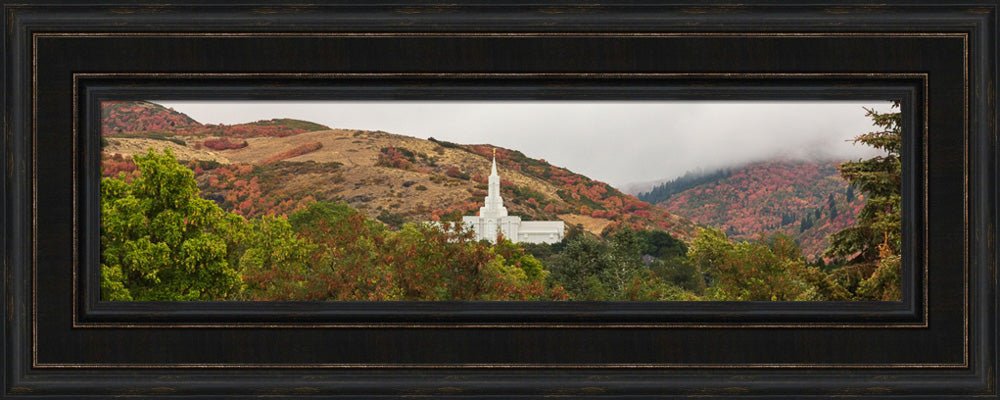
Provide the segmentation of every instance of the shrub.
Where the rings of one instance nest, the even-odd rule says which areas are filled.
[[[445,173],[448,177],[461,179],[466,180],[470,180],[470,174],[460,171],[456,166],[450,166],[446,169]]]
[[[208,139],[202,142],[202,145],[213,150],[219,151],[223,150],[245,148],[248,144],[246,141],[239,143],[230,141],[228,138],[219,138],[215,139]]]

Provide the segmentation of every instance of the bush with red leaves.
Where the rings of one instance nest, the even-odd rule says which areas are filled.
[[[215,139],[208,139],[202,142],[202,146],[218,151],[232,149],[237,149],[246,147],[249,144],[245,141],[239,142],[233,142],[226,138],[217,138]]]

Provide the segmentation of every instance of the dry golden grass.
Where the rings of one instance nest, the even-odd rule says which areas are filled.
[[[559,218],[570,225],[574,225],[581,224],[584,230],[599,236],[603,230],[609,225],[613,223],[611,220],[603,218],[596,218],[588,216],[573,214],[560,214]]]
[[[444,173],[447,166],[455,166],[464,173],[486,177],[490,171],[490,159],[460,149],[446,148],[428,140],[381,132],[334,129],[280,137],[245,138],[248,145],[244,148],[218,151],[194,149],[193,142],[206,139],[185,138],[189,145],[183,146],[166,140],[109,138],[107,152],[127,154],[144,153],[149,146],[158,149],[171,148],[181,160],[211,160],[226,164],[234,163],[262,165],[280,155],[303,146],[318,143],[323,146],[314,151],[283,160],[289,162],[341,163],[339,168],[321,169],[284,165],[269,179],[266,190],[281,197],[298,198],[310,196],[318,200],[344,201],[374,218],[384,212],[401,214],[410,221],[429,220],[434,210],[449,210],[462,206],[481,205],[483,192],[475,181],[447,177]],[[567,204],[556,193],[558,187],[547,181],[500,165],[499,172],[504,180],[539,193],[558,207]],[[410,170],[377,166],[382,149],[387,147],[404,148],[414,153],[419,162]],[[585,230],[599,235],[613,220],[573,214],[562,214],[557,217],[571,225],[582,224]],[[505,204],[511,212],[543,218],[553,218],[551,214],[506,199]],[[691,224],[677,215],[678,225]]]

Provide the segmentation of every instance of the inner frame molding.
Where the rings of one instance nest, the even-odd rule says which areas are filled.
[[[831,328],[926,328],[928,323],[928,169],[928,73],[359,73],[73,73],[74,142],[83,158],[74,162],[75,239],[84,237],[73,246],[80,254],[73,269],[73,326],[77,328],[306,328],[329,327],[352,328],[388,327],[425,328],[734,328],[826,327]],[[904,118],[904,165],[903,282],[901,302],[283,302],[199,302],[181,303],[99,302],[99,256],[95,237],[99,237],[99,170],[100,102],[107,100],[138,100],[147,98],[182,100],[560,100],[589,99],[633,101],[652,100],[844,100],[875,99],[900,101]]]
[[[978,64],[970,68],[968,61],[968,35],[963,33],[913,34],[901,33],[898,37],[943,38],[963,40],[966,59],[962,60],[963,75],[953,74],[954,80],[964,81],[960,105],[957,83],[948,87],[951,101],[947,107],[952,116],[961,112],[965,118],[949,126],[964,126],[962,165],[963,175],[961,185],[965,193],[953,192],[955,197],[962,197],[963,205],[960,211],[964,227],[961,239],[957,233],[944,239],[951,239],[956,253],[964,253],[963,265],[958,265],[959,254],[955,254],[954,282],[958,280],[959,267],[965,269],[962,300],[957,292],[947,300],[944,313],[938,300],[928,316],[924,310],[923,320],[910,326],[893,326],[886,329],[861,329],[850,332],[851,325],[806,327],[796,324],[801,318],[789,319],[790,324],[776,324],[768,326],[752,322],[744,324],[745,317],[729,326],[735,333],[732,337],[771,335],[778,337],[815,336],[825,335],[842,343],[846,336],[876,336],[876,340],[850,342],[856,345],[846,350],[857,353],[849,358],[849,362],[839,362],[820,357],[818,362],[808,362],[810,355],[800,350],[797,359],[776,359],[771,362],[740,362],[738,356],[734,362],[700,363],[701,359],[692,360],[674,360],[668,357],[654,358],[655,355],[684,353],[658,352],[651,349],[623,353],[628,356],[617,362],[610,357],[592,354],[583,349],[572,354],[580,359],[567,358],[568,362],[534,362],[541,359],[529,353],[503,353],[503,341],[496,342],[501,348],[488,354],[521,354],[523,362],[505,360],[463,353],[463,346],[477,343],[473,339],[505,338],[526,339],[531,343],[556,343],[551,339],[561,332],[571,332],[564,337],[583,337],[597,339],[620,335],[627,339],[639,338],[639,343],[650,344],[663,338],[692,342],[698,340],[684,334],[686,329],[675,325],[654,329],[630,329],[635,328],[654,328],[644,324],[619,324],[620,328],[613,328],[614,322],[605,323],[545,325],[535,329],[527,329],[504,322],[479,325],[449,322],[424,326],[407,323],[393,325],[333,324],[326,326],[311,325],[306,321],[292,321],[286,324],[269,324],[258,321],[247,321],[257,327],[274,329],[237,329],[245,326],[237,324],[227,327],[214,324],[220,319],[232,320],[232,312],[225,310],[204,310],[197,313],[207,317],[201,320],[185,320],[168,316],[142,320],[143,310],[125,310],[124,318],[116,323],[108,314],[106,321],[77,321],[77,314],[73,316],[73,329],[62,329],[72,321],[62,316],[58,321],[44,313],[37,314],[35,281],[37,270],[19,271],[13,265],[15,282],[8,284],[8,296],[12,292],[22,298],[31,291],[31,315],[25,315],[28,307],[23,301],[11,310],[12,321],[25,320],[8,332],[8,343],[31,344],[31,350],[11,351],[8,356],[9,393],[68,393],[72,391],[103,394],[162,394],[164,386],[173,395],[217,393],[236,394],[297,394],[308,393],[348,395],[352,393],[433,394],[451,394],[542,393],[568,395],[673,393],[677,394],[726,396],[774,394],[789,396],[820,393],[832,396],[854,394],[875,396],[889,394],[917,395],[966,393],[995,395],[995,381],[985,382],[995,376],[995,340],[988,335],[995,330],[995,310],[988,297],[995,293],[995,278],[990,282],[995,254],[991,246],[993,238],[968,237],[969,232],[994,232],[994,221],[981,221],[983,217],[993,216],[995,210],[982,203],[991,201],[996,196],[983,193],[993,181],[993,174],[983,169],[984,163],[990,165],[993,160],[989,152],[969,146],[970,122],[974,128],[975,144],[993,143],[993,138],[985,128],[992,127],[993,119],[968,119],[972,115],[984,116],[993,104],[993,97],[979,98],[980,89],[993,82],[988,65],[985,73]],[[246,362],[227,361],[221,357],[207,361],[196,352],[183,352],[184,361],[162,360],[137,348],[139,355],[126,357],[112,350],[108,352],[114,360],[93,359],[93,348],[82,348],[76,353],[64,351],[68,347],[59,340],[72,337],[66,331],[98,343],[107,342],[102,337],[140,336],[140,340],[156,341],[166,336],[177,343],[196,343],[191,338],[200,336],[213,337],[218,334],[244,342],[253,335],[291,341],[308,335],[302,332],[311,332],[346,340],[358,340],[358,332],[365,332],[387,341],[412,342],[428,346],[440,345],[444,342],[433,337],[438,336],[457,338],[457,344],[448,348],[461,362],[444,360],[421,353],[419,348],[412,349],[421,362],[411,362],[410,353],[398,352],[381,363],[378,357],[390,354],[362,340],[360,348],[370,350],[376,355],[365,358],[347,353],[342,362],[311,362],[307,355],[300,355],[304,361],[268,363],[254,361],[250,356]],[[15,147],[28,143],[24,148],[32,151],[39,142],[38,131],[34,124],[40,112],[52,117],[56,113],[65,114],[68,107],[48,108],[37,103],[37,97],[53,97],[55,93],[62,97],[70,86],[60,77],[63,86],[58,92],[35,92],[37,81],[32,81],[21,102],[14,101],[12,116],[15,126],[27,133],[30,125],[31,137],[13,139]],[[913,338],[920,338],[920,331],[932,331],[946,324],[953,335],[938,343],[929,343],[932,347],[939,345],[948,352],[929,350],[914,352],[929,356],[914,356],[914,363],[904,351],[888,357],[868,357],[860,354],[858,343],[880,342],[888,337],[913,342]],[[22,167],[18,160],[23,160],[25,189],[31,201],[38,200],[37,153],[25,153],[22,159],[14,158],[15,166]],[[32,236],[13,240],[15,249],[18,243],[33,241],[22,253],[36,252],[25,257],[25,266],[35,263],[40,249],[35,243],[37,230],[51,229],[46,224],[38,225],[35,214],[29,218],[25,212],[25,219],[36,224],[24,223],[24,231],[32,230]],[[768,37],[895,37],[895,34],[794,34],[772,33],[760,35]],[[692,325],[704,336],[710,338],[722,337],[718,333],[725,325]],[[561,34],[511,34],[512,37],[556,37],[589,36],[584,34],[565,33]],[[72,116],[74,129],[85,124],[87,107],[82,107]],[[81,158],[74,161],[73,185],[81,181],[84,170]],[[648,37],[673,36],[668,34],[606,35],[596,34],[592,36]],[[73,312],[87,305],[75,295],[84,295],[82,290],[73,296]],[[313,344],[312,350],[326,356],[338,353]],[[932,73],[922,84],[926,86],[946,77]],[[83,85],[97,93],[103,88],[94,80]],[[73,140],[74,155],[80,154],[77,139],[86,140],[82,134]],[[357,37],[393,37],[397,34],[362,34]],[[44,331],[42,345],[39,349],[36,325]],[[220,37],[247,37],[267,34],[246,33]],[[133,36],[128,33],[121,35],[112,33],[91,36],[102,37]],[[37,64],[25,62],[26,69],[37,73]],[[133,327],[146,329],[129,329],[128,322],[137,320],[143,325]],[[416,34],[412,36],[444,37],[452,34]],[[976,82],[975,90],[970,90],[968,71]],[[77,197],[82,191],[74,194],[74,218],[78,210]],[[31,35],[31,41],[38,42],[46,33]],[[981,49],[976,51],[978,63],[986,58]],[[90,319],[106,310],[93,310],[95,314],[80,315]],[[745,36],[754,34],[726,33],[717,36]],[[975,256],[970,277],[970,248]],[[73,96],[73,101],[85,97],[82,90]],[[947,134],[959,140],[958,128]],[[925,128],[927,124],[927,99],[924,99]],[[73,254],[74,264],[81,266],[76,260],[85,253]],[[469,37],[489,36],[493,34],[470,33]],[[952,188],[960,187],[957,172]],[[31,318],[30,338],[25,321]],[[179,34],[180,37],[198,37],[198,34]],[[938,153],[933,153],[929,159],[939,161]],[[190,369],[212,369],[212,371],[184,371]],[[969,101],[976,105],[970,115]],[[30,75],[23,72],[12,80]],[[958,154],[957,146],[947,154]],[[972,43],[979,49],[983,40]],[[937,282],[927,277],[922,283]],[[954,313],[943,321],[938,317]],[[709,33],[688,36],[715,36]],[[959,251],[959,238],[965,248]],[[75,326],[78,322],[95,324]],[[442,329],[409,329],[405,328],[446,328]],[[16,255],[11,257],[15,262],[21,258]],[[960,171],[956,162],[953,172]],[[262,368],[268,371],[246,371]],[[942,181],[939,175],[932,182]],[[20,94],[16,87],[9,90]],[[52,311],[42,298],[42,304]],[[70,311],[60,302],[60,308]],[[328,369],[338,369],[344,371],[324,371]],[[954,292],[961,290],[956,283]],[[975,168],[969,176],[970,165]],[[304,34],[300,36],[328,36]],[[327,360],[341,360],[329,356]],[[970,216],[981,217],[970,221]],[[447,328],[452,323],[457,329]],[[80,244],[74,236],[74,245]],[[377,388],[371,382],[379,381]],[[566,348],[577,342],[570,341]],[[287,34],[296,38],[300,34]],[[936,104],[930,112],[938,110]],[[195,329],[169,329],[174,327]],[[73,33],[61,35],[72,37]],[[50,290],[43,295],[52,295]],[[53,220],[50,216],[42,220]],[[22,41],[15,41],[23,47]],[[232,352],[245,355],[250,353]],[[59,134],[69,134],[60,130]]]

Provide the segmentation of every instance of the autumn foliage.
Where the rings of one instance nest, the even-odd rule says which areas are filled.
[[[148,136],[152,134],[165,134],[181,136],[209,136],[239,138],[262,137],[283,137],[311,131],[329,130],[326,126],[309,122],[290,119],[280,119],[264,120],[248,123],[231,125],[223,124],[201,124],[188,116],[157,104],[143,101],[104,101],[102,105],[102,135]]]
[[[105,154],[102,154],[102,162],[101,164],[102,176],[119,176],[120,173],[126,173],[126,175],[130,175],[137,168],[131,156],[124,156],[116,152],[114,155],[109,157]]]
[[[733,239],[743,241],[755,240],[760,232],[780,232],[793,238],[801,245],[804,254],[810,259],[818,258],[828,246],[827,236],[854,224],[858,213],[865,204],[865,195],[848,196],[848,183],[838,175],[835,162],[813,162],[784,160],[754,163],[738,168],[733,168],[725,174],[711,173],[715,178],[673,195],[661,205],[672,212],[682,215],[699,223],[720,229]]]
[[[416,160],[413,152],[401,147],[387,147],[381,149],[376,165],[381,166],[406,170],[410,169],[416,162]]]
[[[423,224],[408,224],[399,232],[390,232],[385,227],[344,204],[315,203],[289,217],[292,229],[299,232],[299,237],[315,245],[303,267],[289,274],[257,273],[247,275],[249,287],[262,289],[265,294],[272,285],[285,285],[289,282],[305,282],[293,293],[288,293],[292,298],[306,300],[414,300],[514,300],[557,299],[562,296],[559,291],[546,287],[537,270],[530,276],[520,264],[509,262],[490,243],[473,241],[470,233],[450,225],[439,227]]]
[[[104,101],[102,105],[102,135],[136,132],[163,131],[186,131],[200,128],[201,124],[187,116],[153,103],[125,101]]]
[[[224,150],[237,149],[246,147],[249,144],[245,141],[240,142],[232,141],[225,137],[219,138],[207,139],[202,142],[201,145],[210,149],[218,151]]]
[[[248,220],[234,213],[227,213],[212,202],[200,197],[192,171],[176,162],[169,150],[162,156],[152,152],[138,159],[139,176],[131,182],[123,181],[122,176],[105,178],[102,183],[102,297],[108,300],[385,300],[516,300],[565,299],[562,289],[547,285],[539,263],[508,242],[502,247],[472,240],[472,233],[452,225],[407,224],[398,232],[390,232],[381,223],[344,204],[315,202],[287,217],[271,216]],[[225,166],[214,170],[229,171]]]
[[[415,301],[468,300],[608,300],[637,301],[686,300],[757,301],[899,300],[899,156],[893,152],[898,125],[892,114],[869,113],[884,130],[859,137],[858,142],[889,150],[891,156],[841,165],[779,161],[752,164],[675,192],[662,205],[650,204],[603,183],[509,149],[441,142],[426,154],[395,145],[379,149],[373,175],[343,184],[345,171],[355,171],[336,162],[287,161],[324,147],[312,141],[253,164],[190,160],[181,164],[170,154],[123,155],[102,153],[102,297],[108,300]],[[285,136],[326,127],[294,120],[275,120],[236,125],[203,125],[170,110],[143,102],[109,102],[105,108],[104,132],[113,137],[146,137],[223,152],[248,146],[244,137]],[[511,214],[530,219],[599,220],[592,232],[573,225],[563,242],[539,245],[478,241],[455,222],[478,211],[487,186],[480,165],[494,154],[504,174],[500,189]],[[406,211],[406,196],[434,196],[437,189],[454,187],[453,198]],[[373,202],[375,190],[357,192],[367,183],[388,188],[378,194],[392,202]],[[715,228],[700,228],[680,214]],[[387,173],[405,178],[385,184]],[[307,182],[290,179],[303,176],[320,177]],[[827,235],[837,232],[829,246]]]

